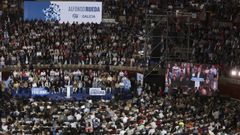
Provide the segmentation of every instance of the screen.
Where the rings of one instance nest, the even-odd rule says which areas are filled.
[[[66,24],[67,22],[71,23],[75,22],[80,23],[101,23],[102,19],[102,2],[87,2],[67,1],[24,1],[24,20],[35,20],[58,21],[61,23],[65,22]]]
[[[179,90],[186,93],[187,94],[192,93],[196,93],[196,92],[202,95],[211,95],[218,91],[218,84],[219,72],[217,66],[213,65],[198,64],[188,63],[169,63],[167,66],[166,74],[165,79],[165,89],[169,90],[170,91],[179,91]]]

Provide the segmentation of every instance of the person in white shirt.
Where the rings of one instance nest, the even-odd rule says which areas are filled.
[[[50,75],[50,76],[54,76],[55,75],[55,71],[52,69],[51,68]]]
[[[130,60],[130,67],[134,66],[135,62],[135,60],[136,59],[132,58]]]
[[[75,113],[76,120],[79,121],[80,121],[82,117],[80,113]]]
[[[124,77],[124,72],[122,71],[119,72],[119,76],[120,78]],[[120,79],[119,78],[119,80],[120,80]]]
[[[0,61],[0,65],[5,66],[5,58],[2,56],[1,55]]]
[[[212,112],[212,114],[215,120],[218,120],[219,119],[219,115],[220,115],[219,111],[214,111],[216,112]]]
[[[119,133],[119,135],[125,135],[126,131],[123,129],[121,129]]]
[[[74,116],[73,115],[69,115],[68,117],[67,115],[67,120],[71,122],[72,121],[74,120]]]
[[[153,135],[155,133],[155,129],[153,128],[149,130],[148,135]]]
[[[8,131],[8,125],[4,124],[2,124],[2,127],[1,127],[3,131]]]
[[[37,84],[35,80],[32,84],[32,87],[37,87]]]
[[[66,74],[64,77],[64,79],[67,83],[69,86],[70,82],[70,76]]]
[[[77,126],[77,122],[73,122],[71,123],[70,124],[71,128],[75,128],[76,130]]]
[[[159,118],[161,119],[164,118],[163,111],[161,110],[159,114]]]
[[[161,132],[161,135],[167,135],[167,131],[163,129]]]
[[[217,70],[214,65],[213,65],[211,69],[210,70],[210,74],[217,75]]]
[[[172,73],[176,75],[177,75],[180,70],[179,66],[176,64],[172,67]]]
[[[44,70],[39,74],[42,76],[46,76],[46,72]]]
[[[128,119],[125,115],[121,118],[123,122],[123,123],[127,123]]]
[[[54,76],[59,76],[60,74],[58,70],[57,70],[54,72]]]

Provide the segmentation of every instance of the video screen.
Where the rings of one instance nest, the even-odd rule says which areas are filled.
[[[165,79],[165,90],[169,92],[181,91],[186,94],[194,93],[198,93],[202,95],[207,95],[211,96],[212,95],[216,92],[218,91],[218,85],[219,71],[216,65],[195,64],[191,63],[170,63],[166,65],[168,66],[167,67]]]

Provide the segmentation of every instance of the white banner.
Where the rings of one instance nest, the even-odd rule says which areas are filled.
[[[102,96],[106,95],[106,91],[105,90],[101,90],[101,88],[90,88],[89,91],[89,95],[96,96]]]
[[[139,83],[140,81],[142,85],[143,83],[143,81],[144,75],[140,73],[137,73],[137,80]]]
[[[49,94],[47,90],[45,88],[39,87],[35,87],[37,88],[33,88],[31,89],[32,95],[34,95],[37,96],[35,95],[42,96]]]
[[[67,22],[71,23],[75,22],[82,23],[101,23],[102,19],[102,2],[83,2],[69,1],[71,2],[63,1],[50,1],[52,7],[54,7],[54,13],[55,19],[59,20],[60,23]],[[52,8],[50,10],[48,9],[45,10],[45,16],[49,13],[51,17],[53,16],[52,13]]]

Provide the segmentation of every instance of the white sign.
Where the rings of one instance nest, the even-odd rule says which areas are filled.
[[[89,95],[96,96],[105,96],[106,95],[106,91],[105,90],[101,90],[101,88],[90,88],[89,91]]]
[[[83,2],[69,1],[71,2],[63,1],[51,1],[52,6],[53,5],[57,5],[54,7],[58,9],[54,9],[59,13],[55,14],[56,15],[60,23],[67,22],[71,23],[75,22],[82,23],[101,23],[102,19],[102,2]],[[51,13],[50,11],[46,10],[46,13],[47,15],[49,11]]]
[[[140,81],[142,85],[143,83],[143,81],[144,75],[140,73],[137,73],[137,80],[139,83]]]
[[[32,88],[31,91],[32,95],[37,95],[41,96],[49,94],[47,90],[45,88],[39,87],[41,88]]]
[[[71,90],[72,86],[71,85],[67,85],[65,86],[67,90],[67,93],[66,98],[71,98]]]
[[[114,19],[110,19],[106,18],[102,20],[104,23],[112,23],[116,24],[116,20]]]

